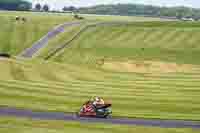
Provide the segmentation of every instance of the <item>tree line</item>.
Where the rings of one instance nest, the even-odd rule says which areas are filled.
[[[32,8],[32,4],[29,2],[22,0],[0,0],[0,10],[24,10],[22,11],[30,10]]]
[[[48,12],[50,8],[49,5],[46,4],[42,6],[40,3],[37,3],[35,6],[34,10],[37,11],[44,11]]]
[[[117,4],[113,5],[100,5],[91,7],[77,8],[73,6],[65,6],[63,7],[63,11],[71,11],[77,13],[77,12],[87,14],[91,14],[110,15],[117,15],[132,16],[136,16],[138,15],[143,16],[162,17],[171,17],[180,19],[183,18],[192,18],[196,20],[200,20],[200,9],[191,8],[187,7],[161,7],[148,5],[136,4]],[[33,4],[24,0],[0,0],[0,10],[22,10],[26,11],[31,9]],[[46,4],[42,6],[39,2],[38,4],[35,5],[34,10],[39,11],[49,11],[50,7]]]
[[[174,17],[179,19],[182,18],[187,18],[200,19],[200,9],[197,9],[185,7],[161,7],[148,5],[136,4],[119,4],[115,5],[101,5],[90,7],[83,8],[79,8],[78,11],[81,13],[91,14],[116,15],[134,16],[139,15],[149,16],[158,17]]]

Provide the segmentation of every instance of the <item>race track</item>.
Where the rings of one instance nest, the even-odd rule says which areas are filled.
[[[177,120],[164,120],[148,119],[120,118],[105,119],[95,118],[80,118],[75,115],[75,114],[55,112],[37,112],[29,110],[16,109],[14,108],[0,107],[0,117],[3,116],[11,116],[25,118],[29,118],[37,120],[37,119],[44,120],[58,120],[71,121],[75,121],[91,123],[98,122],[102,123],[128,125],[148,126],[158,127],[167,128],[191,128],[200,129],[200,122],[195,121]]]
[[[34,43],[31,47],[26,49],[19,54],[18,57],[28,58],[32,58],[34,55],[35,54],[42,48],[46,46],[48,43],[49,39],[53,38],[59,34],[64,32],[66,27],[77,26],[75,25],[79,25],[82,23],[79,21],[75,21],[77,22],[68,22],[60,25],[56,27],[50,31],[43,37],[38,41]]]

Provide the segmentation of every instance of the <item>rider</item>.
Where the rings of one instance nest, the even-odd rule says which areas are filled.
[[[86,102],[83,107],[83,112],[94,112],[94,107],[98,109],[103,108],[105,103],[104,104],[104,100],[102,98],[98,97],[93,97],[90,101]]]
[[[82,112],[86,112],[84,113],[89,112],[94,112],[94,106],[90,103],[92,102],[88,101],[83,105]]]
[[[95,107],[99,106],[103,106],[105,103],[103,99],[99,97],[94,97],[92,101],[92,103]]]

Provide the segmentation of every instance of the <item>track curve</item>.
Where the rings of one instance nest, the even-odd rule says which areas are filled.
[[[58,120],[71,121],[75,121],[91,123],[98,122],[102,123],[128,125],[148,126],[167,128],[191,128],[200,129],[200,122],[196,121],[177,120],[162,120],[150,119],[146,119],[120,118],[105,119],[95,118],[80,118],[75,115],[76,114],[70,113],[52,112],[39,112],[35,111],[27,110],[12,108],[4,107],[0,107],[0,116],[5,116],[24,117],[35,119],[46,120]]]
[[[103,26],[117,26],[131,24],[130,22],[96,22],[98,23],[90,24],[89,24],[84,27],[78,32],[69,40],[67,40],[64,44],[60,45],[57,47],[52,51],[50,51],[48,55],[47,56],[46,58],[45,56],[45,60],[48,60],[55,55],[60,51],[66,48],[70,43],[76,39],[84,32],[88,29],[92,27]]]
[[[69,27],[79,25],[81,24],[81,21],[74,21],[72,22],[68,22],[55,27],[44,36],[38,41],[34,43],[31,47],[26,49],[23,51],[18,55],[19,57],[28,58],[32,58],[34,55],[35,54],[42,48],[46,46],[49,43],[46,43],[50,40],[49,39],[53,38],[59,34],[64,32],[66,27]]]

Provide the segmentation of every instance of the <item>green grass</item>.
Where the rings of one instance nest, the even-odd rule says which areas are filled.
[[[105,58],[117,60],[123,59],[136,60],[148,60],[167,61],[179,63],[198,64],[200,63],[198,60],[193,60],[199,58],[200,56],[199,52],[200,48],[198,44],[199,40],[200,30],[200,23],[192,23],[170,22],[141,22],[139,23],[134,23],[129,25],[123,26],[102,26],[90,28],[85,32],[77,39],[71,43],[71,47],[67,47],[64,52],[63,52],[54,59],[60,62],[65,61],[88,63],[92,64],[96,60],[100,58]]]
[[[80,14],[80,16],[82,16],[88,20],[97,21],[117,21],[124,22],[128,22],[141,21],[139,22],[148,21],[170,21],[169,19],[155,18],[157,17],[153,18],[155,17],[150,17],[134,16],[123,16],[107,15],[103,15],[87,14]]]
[[[78,110],[84,101],[88,100],[91,96],[100,95],[106,99],[111,100],[113,104],[113,115],[117,116],[128,117],[156,118],[169,119],[177,119],[200,120],[199,114],[200,110],[199,88],[200,86],[199,81],[200,73],[199,68],[195,68],[189,73],[127,73],[111,72],[99,69],[69,64],[61,64],[50,62],[44,63],[40,63],[37,61],[33,62],[13,61],[2,60],[0,63],[1,67],[4,71],[3,76],[0,77],[0,95],[1,99],[0,104],[2,106],[8,106],[22,108],[26,108],[35,110],[69,112],[74,112]]]
[[[48,46],[41,51],[37,58],[29,61],[25,60],[5,59],[0,59],[1,72],[0,73],[0,106],[6,106],[36,110],[49,111],[74,112],[78,110],[84,101],[97,94],[113,102],[113,116],[170,119],[200,120],[200,101],[199,97],[200,93],[200,83],[199,52],[200,48],[198,44],[200,32],[200,23],[164,22],[135,22],[131,24],[123,26],[103,26],[90,28],[74,41],[65,49],[59,53],[49,61],[43,61],[42,58],[46,56],[53,49],[69,39],[80,30],[81,26],[73,28],[50,41]],[[72,20],[67,15],[67,19],[63,14],[57,15],[37,13],[23,13],[34,22],[25,24],[15,22],[10,20],[18,13],[9,12],[0,14],[2,18],[1,22],[4,26],[0,33],[0,39],[3,45],[0,45],[0,50],[17,54],[26,47],[29,46],[49,30],[49,28],[62,22]],[[97,65],[99,60],[105,58],[105,63],[110,62],[124,62],[131,61],[140,62],[149,61],[169,63],[175,63],[179,65],[187,64],[191,65],[187,71],[166,73],[167,72],[134,72],[110,70]],[[42,28],[38,27],[38,22],[41,22]],[[101,21],[95,18],[94,22]],[[29,29],[32,25],[37,26]],[[22,43],[22,42],[31,41],[28,43]],[[75,130],[79,131],[76,126]],[[19,28],[14,27],[19,26]]]
[[[1,43],[0,48],[0,52],[7,52],[13,55],[19,54],[21,52],[26,48],[31,46],[35,41],[37,41],[43,36],[50,30],[54,27],[65,22],[73,20],[72,16],[68,15],[57,15],[40,13],[22,12],[7,12],[1,11],[0,14],[0,23],[1,27],[0,32],[0,41]],[[21,22],[16,22],[15,20],[15,16],[19,16],[26,17],[28,21],[24,23],[20,21]]]
[[[26,48],[31,46],[35,41],[37,41],[43,36],[51,29],[55,26],[61,24],[65,22],[74,20],[73,16],[69,14],[59,13],[44,13],[22,12],[11,12],[1,11],[0,14],[0,22],[1,26],[0,35],[0,41],[1,43],[0,48],[0,52],[7,52],[13,55],[16,55]],[[86,20],[90,20],[95,22],[98,21],[115,21],[120,19],[120,21],[128,21],[126,20],[134,21],[138,21],[136,20],[142,21],[153,20],[151,21],[157,20],[161,20],[157,18],[131,17],[107,16],[84,15],[82,16],[84,16]],[[56,46],[59,42],[59,44],[65,40],[62,35],[48,43]],[[26,23],[20,22],[16,22],[15,20],[15,16],[19,16],[26,17],[28,21]],[[64,35],[69,35],[69,32]],[[44,49],[42,56],[45,52],[46,53]]]
[[[146,127],[138,126],[134,126],[114,125],[109,125],[98,123],[93,123],[93,124],[73,122],[55,121],[45,121],[39,120],[35,121],[30,119],[25,119],[11,118],[1,117],[0,122],[0,132],[13,133],[19,133],[23,132],[30,133],[40,132],[51,133],[64,133],[68,132],[79,133],[124,133],[136,132],[139,133],[144,133],[148,131],[150,133],[155,133],[153,132],[160,133],[195,133],[199,132],[198,130],[188,129],[180,129],[170,128],[172,129],[164,128]]]

